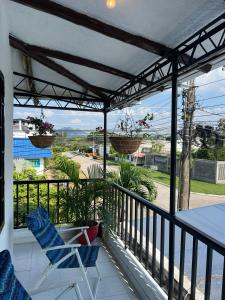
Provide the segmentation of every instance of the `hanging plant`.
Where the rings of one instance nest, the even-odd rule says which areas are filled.
[[[125,118],[121,119],[117,127],[120,131],[120,132],[115,134],[115,133],[109,138],[111,143],[113,147],[118,153],[125,154],[131,154],[137,151],[143,139],[143,135],[142,133],[144,129],[149,129],[150,127],[149,121],[153,120],[153,114],[147,113],[145,117],[142,119],[135,121],[133,119],[130,115],[126,114]]]
[[[42,148],[46,148],[51,146],[55,138],[53,134],[54,132],[54,125],[48,122],[44,121],[45,116],[44,118],[43,112],[41,115],[41,118],[33,117],[29,116],[27,119],[28,125],[34,125],[28,129],[33,129],[34,126],[34,131],[33,135],[30,135],[29,138],[31,142],[35,147]]]

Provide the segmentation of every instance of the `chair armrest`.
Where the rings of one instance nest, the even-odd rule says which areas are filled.
[[[67,244],[65,245],[61,245],[48,248],[42,249],[41,252],[45,252],[44,253],[49,251],[61,249],[72,248],[78,248],[82,245],[80,244]]]
[[[84,230],[89,228],[89,226],[81,226],[83,227],[79,227],[67,228],[59,229],[61,233],[62,232],[70,231],[79,230]]]

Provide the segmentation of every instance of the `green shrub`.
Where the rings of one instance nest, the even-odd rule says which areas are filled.
[[[225,161],[225,148],[212,148],[214,149],[208,148],[201,148],[194,152],[193,154],[193,158],[203,159],[212,160]]]

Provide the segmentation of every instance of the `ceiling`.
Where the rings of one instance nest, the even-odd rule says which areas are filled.
[[[214,0],[212,5],[212,0],[172,0],[168,1],[162,0],[117,0],[117,7],[111,10],[106,7],[104,0],[89,0],[39,1],[8,1],[8,10],[11,35],[18,41],[24,43],[23,48],[12,45],[12,51],[13,71],[26,74],[101,98],[108,97],[115,91],[144,69],[153,64],[170,50],[173,49],[186,39],[225,11],[225,5],[223,0]],[[79,18],[67,19],[62,15],[62,9],[59,9],[61,15],[57,16],[53,13],[45,13],[43,6],[48,8],[48,4],[61,4],[71,12],[75,11],[120,29],[138,39],[141,38],[141,46],[128,40],[124,41],[104,33],[104,25],[98,30],[91,28],[89,23],[85,25],[80,23]],[[60,51],[60,53],[68,54],[103,65],[120,72],[114,75],[112,70],[105,72],[101,67],[95,68],[86,65],[66,61],[55,57],[34,52],[25,48],[32,45],[47,49]],[[31,57],[29,72],[23,58],[22,52]],[[153,51],[149,49],[149,44],[145,45],[146,38],[153,43]],[[29,87],[26,80],[20,86],[26,91]],[[46,87],[45,93],[49,94],[53,93],[51,88]],[[41,87],[37,81],[34,88],[38,91]],[[15,86],[19,78],[15,77]],[[43,55],[47,60],[42,62]],[[33,5],[37,7],[28,7]]]

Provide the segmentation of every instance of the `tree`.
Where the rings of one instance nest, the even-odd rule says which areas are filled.
[[[129,162],[125,161],[121,161],[120,164],[120,168],[119,173],[117,172],[113,172],[108,174],[109,179],[117,183],[123,187],[128,189],[136,193],[142,197],[150,201],[154,201],[156,199],[157,195],[157,190],[155,185],[149,175],[149,171],[148,170],[144,170],[138,167],[131,165]]]
[[[25,224],[25,215],[33,210],[39,205],[45,208],[48,208],[48,188],[47,184],[41,184],[37,185],[36,183],[29,183],[29,185],[23,184],[14,185],[14,191],[13,189],[14,197],[14,202],[15,222],[16,225],[17,221],[18,217],[18,224],[20,226]],[[14,171],[13,176],[15,181],[20,181],[25,180],[29,181],[34,180],[42,180],[46,179],[46,175],[36,175],[35,169],[28,168],[21,171],[23,172],[18,172]],[[55,185],[51,185],[49,194],[49,211],[50,217],[53,222],[56,222],[57,198],[57,188]],[[18,194],[18,204],[16,199]],[[16,214],[18,210],[18,216]]]
[[[218,128],[219,132],[223,135],[225,135],[225,118],[221,118],[218,123]]]
[[[193,143],[203,149],[206,148],[213,148],[219,145],[219,134],[218,132],[213,126],[207,125],[204,126],[197,123],[193,131]]]

